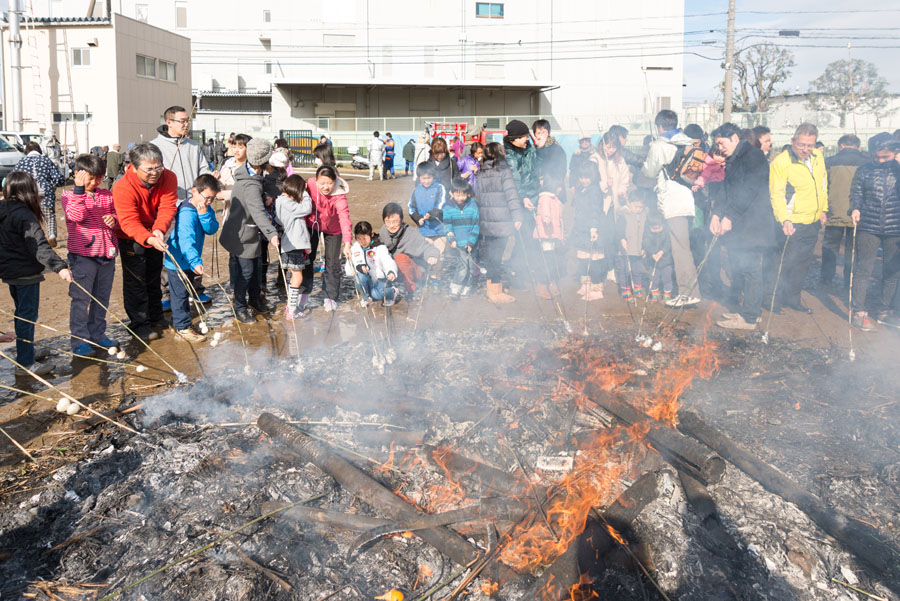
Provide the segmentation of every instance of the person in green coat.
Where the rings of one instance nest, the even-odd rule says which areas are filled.
[[[528,126],[520,120],[511,120],[506,127],[507,135],[503,138],[506,161],[512,173],[522,205],[525,209],[522,226],[518,232],[516,244],[511,262],[516,276],[511,284],[512,288],[525,289],[536,281],[546,285],[546,272],[538,269],[541,264],[540,252],[534,237],[536,205],[540,189],[536,148],[531,143]]]

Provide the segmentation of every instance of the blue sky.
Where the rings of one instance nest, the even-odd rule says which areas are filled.
[[[830,62],[848,58],[847,42],[855,46],[849,51],[852,57],[873,62],[888,83],[889,90],[900,93],[900,5],[884,1],[860,0],[853,2],[846,0],[787,1],[783,0],[737,0],[736,39],[738,47],[767,40],[758,35],[776,35],[780,29],[802,29],[800,38],[777,38],[768,40],[784,46],[797,45],[794,49],[796,64],[785,88],[792,92],[806,92],[811,81],[819,76]],[[685,49],[710,57],[723,57],[727,15],[693,17],[689,15],[727,12],[728,0],[685,0],[685,31],[702,33],[686,33],[686,46],[714,40],[715,45]],[[716,99],[718,83],[724,78],[720,59],[710,60],[687,54],[685,58],[685,101]],[[891,49],[865,48],[861,46],[895,46]],[[798,47],[800,46],[836,46],[834,47]]]

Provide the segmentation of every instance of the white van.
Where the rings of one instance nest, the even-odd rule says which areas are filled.
[[[0,178],[5,178],[14,168],[24,156],[24,155],[3,138],[0,136]]]
[[[0,131],[0,136],[11,145],[21,152],[24,152],[24,146],[33,141],[38,143],[43,150],[44,144],[44,136],[39,132],[24,132]]]

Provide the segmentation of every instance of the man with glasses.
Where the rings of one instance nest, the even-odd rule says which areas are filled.
[[[800,312],[811,313],[810,309],[801,303],[801,293],[822,225],[827,221],[828,199],[826,165],[822,152],[816,148],[818,132],[816,126],[804,122],[796,130],[791,142],[791,146],[778,155],[771,163],[769,184],[770,198],[775,217],[781,225],[781,231],[787,238],[785,243],[779,300],[780,305]]]
[[[163,166],[163,156],[158,147],[150,143],[142,143],[133,147],[129,154],[131,164],[113,188],[114,203],[120,228],[118,242],[123,270],[123,302],[130,322],[129,326],[138,337],[147,340],[159,339],[158,330],[168,325],[163,317],[161,285],[161,275],[163,264],[163,253],[167,249],[166,234],[176,213],[177,195],[177,177]]]
[[[163,166],[175,173],[177,180],[178,202],[191,198],[191,190],[193,183],[198,176],[205,173],[211,173],[207,162],[198,143],[188,137],[190,120],[184,107],[178,106],[170,106],[164,113],[165,123],[157,129],[159,135],[151,142],[161,151],[163,158]]]

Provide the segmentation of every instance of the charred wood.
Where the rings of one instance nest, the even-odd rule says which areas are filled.
[[[874,528],[853,520],[826,504],[816,496],[804,490],[785,474],[758,458],[724,434],[708,424],[694,412],[684,411],[679,414],[679,428],[707,445],[759,483],[767,490],[796,505],[820,527],[865,563],[897,581],[900,568],[900,553],[888,545]]]
[[[395,520],[413,519],[424,515],[360,469],[340,457],[301,432],[270,413],[262,413],[258,419],[257,424],[259,428],[297,453],[300,459],[312,463],[331,476],[349,492],[363,499],[381,512]],[[420,531],[419,536],[457,564],[466,565],[475,559],[477,555],[475,548],[459,535],[443,527]]]
[[[312,507],[296,506],[285,511],[280,515],[285,518],[306,523],[316,523],[351,531],[365,531],[392,524],[392,520],[388,520],[355,514],[349,514],[342,512],[330,511]],[[261,513],[265,514],[290,504],[278,502],[268,502],[261,505]]]
[[[461,477],[474,480],[489,489],[513,496],[521,496],[529,493],[527,484],[521,481],[511,474],[484,463],[476,461],[448,449],[435,447],[427,444],[421,446],[423,458],[436,468],[446,467],[456,477]]]
[[[602,556],[615,547],[616,542],[604,528],[598,528],[587,538],[584,534],[570,544],[569,548],[550,566],[545,570],[523,598],[559,601],[570,599],[570,590],[580,582],[582,571],[579,562],[579,550],[585,545],[588,538],[592,556]],[[622,530],[632,523],[646,506],[659,496],[659,484],[660,472],[647,472],[618,497],[616,501],[603,512],[603,518],[612,526],[618,530]]]
[[[720,456],[710,449],[678,431],[667,427],[646,415],[629,404],[603,391],[596,391],[591,397],[593,401],[610,412],[619,419],[630,424],[647,423],[649,428],[646,438],[665,458],[681,470],[686,471],[707,484],[718,483],[724,475],[726,464]]]

